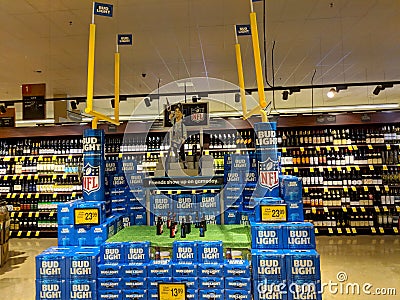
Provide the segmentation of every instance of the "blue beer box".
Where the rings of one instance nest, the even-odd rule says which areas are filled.
[[[318,300],[322,300],[322,294],[321,283],[318,279],[318,281],[308,280],[296,280],[294,281],[288,281],[288,300],[309,299]]]
[[[109,190],[110,197],[120,196],[124,196],[126,192],[126,187],[113,187],[109,189],[110,191]]]
[[[109,238],[114,234],[115,227],[112,227],[116,224],[113,224],[113,220],[107,218],[106,222],[100,225],[95,226],[91,226],[90,231],[91,236],[92,236],[93,245],[99,246],[102,244]]]
[[[147,300],[147,290],[123,290],[122,300],[138,300],[142,299]]]
[[[230,260],[225,260],[224,267],[224,277],[227,278],[231,277],[238,278],[250,278],[250,266],[249,261],[245,260],[237,259],[228,259]]]
[[[66,266],[67,256],[70,260],[70,251],[54,251],[50,252],[44,252],[36,256],[35,261],[36,259],[36,279],[59,280],[65,279],[67,275],[67,268]]]
[[[243,290],[251,291],[251,282],[250,278],[232,277],[229,277],[225,278],[225,289],[228,290],[236,289]]]
[[[165,195],[161,194],[150,195],[150,209],[155,215],[159,215],[166,216],[170,211],[170,213],[174,211],[174,206],[171,198]]]
[[[198,290],[196,289],[187,289],[186,292],[186,296],[187,300],[198,300],[199,294]]]
[[[283,226],[278,223],[261,223],[251,222],[252,247],[254,249],[283,249],[284,244],[283,233]]]
[[[197,254],[197,242],[193,241],[174,241],[173,244],[173,262],[176,263],[193,263],[197,262],[198,255]]]
[[[76,245],[75,234],[75,230],[74,225],[59,225],[58,228],[58,245],[61,246],[74,246]]]
[[[291,202],[297,202],[302,200],[302,179],[298,177],[289,175],[281,175],[280,177],[279,175],[280,185],[280,195],[285,201],[286,202],[290,201]]]
[[[66,262],[66,266],[69,278],[72,279],[97,279],[97,265],[99,262],[99,251],[82,250],[78,250],[73,253],[70,258]]]
[[[123,247],[123,243],[119,242],[113,242],[111,243],[105,243],[101,245],[100,250],[100,263],[105,264],[113,264],[124,263]]]
[[[202,242],[198,242],[198,261],[201,263],[223,263],[223,246],[222,241],[200,241]]]
[[[126,206],[127,204],[128,203],[124,194],[117,196],[111,196],[111,207],[112,209],[119,206]]]
[[[258,172],[256,171],[251,170],[244,173],[244,175],[243,179],[246,184],[257,184],[258,180]]]
[[[196,290],[199,289],[199,282],[198,277],[174,277],[173,280],[173,282],[180,283],[185,283],[186,287],[186,289],[192,289]]]
[[[199,288],[200,290],[205,289],[224,289],[224,278],[222,277],[199,277]]]
[[[36,280],[36,300],[61,300],[68,299],[66,295],[66,289],[67,289],[65,280],[51,280],[46,279],[42,280]]]
[[[252,262],[253,280],[261,280],[265,279],[272,280],[284,280],[287,278],[286,269],[285,252],[282,250],[251,250],[252,258]]]
[[[97,294],[98,296],[97,300],[122,300],[123,298],[122,291],[120,290],[98,290]]]
[[[243,190],[245,185],[242,183],[238,183],[240,184],[226,184],[224,188],[224,194],[240,195],[241,194]]]
[[[122,290],[123,286],[122,278],[98,278],[97,281],[97,286],[98,290]]]
[[[224,154],[224,171],[227,170],[228,170],[228,173],[231,169],[232,161],[232,154]]]
[[[117,168],[118,162],[115,160],[105,160],[105,174],[108,175],[115,174],[117,172]]]
[[[244,178],[244,172],[238,171],[237,172],[229,170],[225,170],[224,175],[224,183],[229,184],[243,184],[245,183]]]
[[[161,283],[169,283],[173,282],[173,278],[171,277],[149,277],[148,280],[148,288],[149,290],[156,289],[158,288],[158,284]]]
[[[231,299],[232,300],[252,300],[252,295],[251,291],[247,290],[233,290],[225,289],[225,299],[227,300]]]
[[[285,250],[284,252],[286,256],[286,264],[287,278],[291,280],[321,280],[320,263],[320,255],[314,250]]]
[[[91,227],[89,226],[86,225],[82,226],[75,226],[75,242],[77,246],[93,246],[94,244],[91,234],[90,235]]]
[[[160,277],[172,277],[172,266],[169,260],[152,260],[148,265],[148,276],[151,277],[155,276]]]
[[[96,280],[94,279],[90,280],[84,279],[74,279],[76,280],[71,280],[67,286],[68,290],[66,294],[68,295],[68,299],[72,300],[79,299],[88,300],[97,299],[97,287]]]
[[[308,222],[288,222],[282,223],[283,229],[283,237],[284,241],[283,248],[288,249],[315,249],[316,245],[315,240],[315,236],[313,224]]]
[[[60,252],[70,253],[74,251],[79,248],[76,246],[51,246],[43,251],[42,253]]]
[[[138,188],[143,186],[143,181],[144,175],[142,174],[126,174],[126,178],[128,185],[131,189],[131,191]]]
[[[215,193],[204,193],[202,194],[198,194],[197,197],[197,202],[199,206],[201,214],[202,213],[208,213],[218,211],[220,211],[220,199],[219,194]]]
[[[224,265],[220,263],[201,263],[199,264],[198,265],[198,277],[223,277],[224,273]]]
[[[119,264],[100,264],[97,266],[97,270],[98,278],[119,278],[123,277],[122,266]]]
[[[276,148],[277,144],[276,127],[277,129],[276,122],[256,122],[258,123],[254,123],[255,143],[256,149],[272,149]]]
[[[204,217],[207,222],[207,224],[212,224],[221,225],[221,218],[220,211],[216,211],[214,212],[206,213],[205,212]]]
[[[270,299],[288,300],[288,289],[286,280],[281,280],[265,279],[263,280],[256,280],[253,282],[254,300]]]
[[[179,263],[174,263],[172,266],[172,275],[174,278],[177,277],[196,277],[198,276],[197,269],[198,265],[195,263],[183,263],[177,262]]]
[[[147,225],[147,212],[145,211],[138,211],[140,212],[135,212],[133,217],[134,219],[134,224],[137,225]]]
[[[74,200],[76,201],[71,201],[63,203],[59,203],[57,206],[57,220],[59,225],[73,225],[74,223],[74,209],[76,206],[79,200]]]
[[[151,289],[153,290],[148,290],[147,295],[147,299],[150,300],[157,300],[159,299],[158,290],[159,289]]]
[[[136,160],[128,159],[123,159],[122,162],[122,167],[121,165],[122,170],[121,171],[126,174],[136,174],[137,172],[137,164]]]
[[[121,205],[117,205],[111,209],[112,214],[118,214],[123,215],[127,214],[128,210],[126,204],[119,204]]]
[[[304,220],[303,205],[302,201],[298,201],[300,202],[287,202],[287,206],[286,204],[287,210],[287,221],[292,222],[303,222]]]
[[[148,264],[144,264],[138,263],[140,264],[133,263],[135,264],[122,264],[121,266],[122,270],[121,271],[121,276],[124,278],[139,277],[143,277],[147,278],[148,277],[147,268]]]
[[[242,194],[240,193],[233,194],[228,193],[224,193],[223,199],[224,201],[224,210],[231,209],[238,209],[240,206],[243,200]]]
[[[146,241],[142,242],[124,242],[123,245],[123,249],[124,257],[123,259],[125,263],[148,263],[150,260],[150,242]]]
[[[231,209],[229,209],[224,211],[224,224],[227,225],[235,224],[239,224],[239,213],[237,210]]]
[[[118,174],[110,175],[109,178],[110,182],[109,183],[111,189],[114,188],[124,188],[128,185],[127,184],[125,177],[123,173],[116,173]]]
[[[148,288],[149,282],[151,278],[148,279],[144,277],[134,277],[132,278],[123,278],[122,281],[122,289],[125,290],[130,290],[135,289],[144,290]]]
[[[245,172],[249,170],[250,168],[250,160],[249,155],[241,154],[231,154],[231,168],[230,168],[233,172],[242,171],[240,172]]]
[[[199,300],[224,300],[225,298],[225,293],[223,289],[208,289],[206,290],[199,290]]]

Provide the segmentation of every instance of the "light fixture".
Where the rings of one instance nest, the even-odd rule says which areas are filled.
[[[146,106],[146,107],[150,107],[151,105],[151,99],[149,97],[145,97],[147,98],[144,98],[144,102]]]
[[[295,87],[293,88],[289,88],[289,90],[286,90],[282,92],[282,100],[288,100],[288,96],[291,95],[296,92],[300,92],[300,88]]]
[[[335,88],[332,88],[328,91],[327,96],[328,98],[332,98],[335,97],[335,96],[337,92]]]
[[[374,95],[378,95],[380,92],[381,91],[386,89],[384,88],[389,88],[393,87],[393,84],[387,83],[383,83],[383,84],[376,86],[373,92]]]
[[[1,104],[0,107],[0,114],[2,114],[6,113],[7,110],[5,105],[3,104]]]
[[[357,105],[353,105],[331,106],[323,106],[311,108],[312,107],[289,108],[283,108],[279,109],[279,113],[284,114],[301,114],[314,112],[347,112],[368,111],[377,110],[396,109],[400,108],[398,103],[390,103],[388,104],[377,104]]]
[[[76,100],[72,100],[71,99],[70,104],[72,110],[76,110],[78,105],[78,102]]]
[[[235,102],[238,103],[240,102],[241,97],[239,93],[236,93],[235,96]]]
[[[337,85],[336,88],[336,93],[338,93],[342,90],[347,90],[348,86],[346,85]]]
[[[111,102],[111,106],[114,110],[115,106],[115,99],[111,99],[110,102]]]
[[[290,92],[286,90],[282,92],[282,100],[284,100],[284,101],[288,100],[289,93]]]

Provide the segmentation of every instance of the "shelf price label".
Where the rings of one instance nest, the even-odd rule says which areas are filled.
[[[343,187],[344,191],[344,192],[348,192],[348,187]]]
[[[368,192],[366,191],[368,191],[368,187],[366,186],[364,186],[364,191]]]
[[[29,237],[30,237],[31,233],[31,231],[27,231],[27,232],[26,236]]]
[[[322,166],[320,167],[319,168],[319,172],[323,172],[324,171]]]
[[[325,207],[323,208],[325,213],[328,213],[329,212],[328,207]]]
[[[316,146],[316,151],[319,152],[320,152],[320,146]]]
[[[185,300],[187,299],[186,290],[186,284],[184,283],[159,283],[158,286],[158,299],[161,300]]]
[[[357,232],[356,228],[353,227],[351,230],[353,234],[357,234]]]
[[[338,165],[337,169],[340,173],[342,170],[343,169],[339,166]]]
[[[395,234],[398,234],[399,232],[397,227],[393,227],[393,230]]]
[[[337,228],[337,230],[338,234],[342,234],[342,229],[341,228]]]
[[[331,147],[329,146],[326,147],[327,151],[331,151]]]
[[[383,227],[379,227],[379,232],[382,234],[384,234],[384,228]]]
[[[356,164],[355,169],[356,171],[360,171],[360,167],[357,165]]]
[[[353,150],[357,151],[358,150],[358,146],[354,145],[353,148]]]
[[[385,185],[384,188],[387,193],[389,190],[389,186]]]
[[[282,149],[282,153],[287,153],[287,149],[285,147],[283,148]]]
[[[382,167],[384,171],[387,171],[388,169],[387,165],[383,165]]]
[[[38,237],[40,233],[40,231],[36,231],[35,233],[35,237]]]
[[[383,206],[383,210],[384,212],[388,212],[388,207],[387,206]]]
[[[305,148],[304,150],[304,147],[300,147],[300,151],[303,152],[304,152]]]
[[[369,165],[369,168],[372,172],[374,170],[374,166],[373,165]]]
[[[284,205],[260,205],[261,219],[262,222],[285,222],[287,219],[287,212],[286,205],[282,204]]]
[[[361,212],[365,213],[366,211],[365,207],[362,206],[361,208],[360,206]]]
[[[339,147],[337,146],[335,146],[334,149],[337,153],[339,151]]]
[[[352,191],[356,191],[357,190],[355,186],[350,187],[352,188]]]
[[[380,208],[378,206],[374,206],[376,212],[379,213],[380,212]]]
[[[348,234],[352,233],[351,232],[350,228],[346,228],[346,233]]]
[[[375,187],[376,191],[380,191],[380,188],[377,184]]]
[[[35,218],[38,218],[40,213],[38,212],[35,213]]]
[[[344,206],[342,206],[343,213],[344,211],[346,213],[347,212],[347,208]]]
[[[400,206],[396,206],[396,211],[399,212],[400,212]]]
[[[310,172],[313,173],[314,173],[314,168],[312,167],[310,167]]]
[[[351,152],[353,149],[352,145],[349,145],[348,148]]]
[[[317,210],[316,211],[316,207],[312,207],[311,211],[312,211],[313,214],[316,214]]]
[[[391,148],[390,144],[386,144],[386,146],[387,150],[391,150]]]
[[[371,232],[374,234],[376,234],[376,230],[375,227],[371,227]]]
[[[327,169],[328,171],[332,171],[332,167],[328,166]]]
[[[319,234],[318,228],[316,226],[314,229],[315,234]]]
[[[370,150],[374,149],[373,148],[373,147],[370,143],[368,146],[369,151]]]
[[[308,187],[304,187],[305,194],[306,192],[307,194],[309,190]]]
[[[286,170],[285,167],[282,167],[281,169],[283,174],[284,173],[285,173]]]
[[[95,208],[76,208],[74,211],[74,221],[75,225],[99,225],[99,209]]]
[[[357,208],[356,207],[352,207],[352,210],[355,214],[357,212]]]
[[[329,234],[333,234],[333,229],[332,228],[328,228],[328,230]]]

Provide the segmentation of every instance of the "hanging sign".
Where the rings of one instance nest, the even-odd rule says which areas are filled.
[[[108,17],[112,17],[113,15],[113,6],[112,4],[108,4],[96,2],[94,4],[94,12],[92,12],[96,15],[104,16]]]
[[[118,45],[132,45],[133,41],[132,43],[132,34],[118,34]]]
[[[243,24],[239,25],[236,25],[236,32],[237,36],[242,36],[251,35],[251,26],[248,24]]]

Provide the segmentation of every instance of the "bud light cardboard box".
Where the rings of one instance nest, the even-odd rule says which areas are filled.
[[[321,285],[320,281],[298,280],[294,281],[290,281],[289,280],[287,290],[288,288],[288,300],[299,300],[303,299],[322,300],[322,294]]]
[[[118,242],[114,242],[112,243],[105,243],[101,245],[100,250],[100,263],[105,264],[112,264],[125,263],[123,259],[124,259],[123,250],[123,243]]]
[[[250,278],[231,277],[227,277],[226,279],[225,277],[225,289],[227,290],[236,289],[242,290],[251,291],[251,283]]]
[[[196,289],[187,289],[186,292],[186,296],[187,300],[198,300],[199,294],[198,290]]]
[[[59,203],[57,206],[57,216],[58,224],[61,225],[73,225],[74,223],[74,209],[76,205],[79,200],[75,200],[77,201],[71,201],[63,203]]]
[[[224,224],[226,225],[239,224],[239,213],[237,210],[231,209],[227,209],[229,210],[224,211]]]
[[[277,280],[263,279],[265,280],[256,280],[253,282],[254,300],[268,300],[272,299],[277,300],[288,300],[287,282],[284,280],[279,281]]]
[[[173,244],[173,262],[178,263],[192,263],[197,262],[197,242],[191,241],[174,241]]]
[[[127,185],[127,181],[126,183],[125,177],[123,173],[116,173],[118,174],[111,175],[109,176],[110,182],[110,188],[125,188]]]
[[[225,299],[225,295],[224,290],[218,289],[209,289],[205,290],[199,290],[199,300],[223,300]]]
[[[274,223],[259,223],[251,222],[252,247],[252,248],[257,249],[283,249],[283,229],[282,225]]]
[[[207,222],[207,224],[213,224],[220,225],[221,223],[221,219],[220,212],[218,211],[216,211],[212,213],[211,212],[209,213],[203,214],[204,218]]]
[[[122,275],[121,276],[125,278],[140,277],[148,277],[147,268],[147,264],[122,264],[121,266],[122,270],[121,271]]]
[[[321,280],[320,265],[320,257],[318,253],[314,250],[285,250],[286,260],[287,278],[291,280]]]
[[[286,271],[285,257],[285,253],[281,250],[252,250],[253,280],[261,280],[265,279],[272,280],[285,280],[287,276]]]
[[[200,290],[211,289],[224,289],[224,278],[222,277],[199,277],[199,288]]]
[[[196,206],[196,195],[188,194],[181,194],[176,196],[176,198],[174,202],[174,211],[177,215],[179,217],[184,217],[188,218],[190,216],[193,220],[195,216]]]
[[[68,299],[66,295],[66,281],[64,280],[49,280],[45,279],[43,280],[36,280],[36,300],[61,300]]]
[[[244,173],[244,175],[243,179],[245,184],[257,184],[258,180],[258,174],[256,170],[252,170]]]
[[[124,290],[123,293],[122,299],[125,300],[141,300],[139,299],[147,300],[147,290]]]
[[[118,196],[122,196],[124,195],[126,191],[126,187],[114,187],[109,189],[110,191],[110,196],[113,197]]]
[[[298,177],[294,176],[286,175],[282,175],[279,177],[280,181],[280,195],[285,201],[286,202],[297,202],[302,200],[302,179]]]
[[[140,212],[135,212],[133,217],[134,219],[134,224],[137,225],[146,225],[147,223],[147,212],[145,211],[138,211]]]
[[[99,251],[81,251],[77,250],[66,263],[67,271],[70,279],[97,279],[97,265],[99,262]]]
[[[254,124],[255,141],[255,145],[256,149],[276,149],[278,141],[277,139],[276,130],[277,127],[275,122],[259,122]]]
[[[97,268],[97,273],[99,278],[119,278],[123,276],[122,267],[121,265],[117,264],[99,264]]]
[[[224,273],[223,272],[223,264],[219,263],[200,263],[198,266],[198,276],[201,277],[222,277]]]
[[[172,277],[172,266],[170,262],[170,260],[152,260],[148,265],[148,276],[151,277],[157,276],[158,277]]]
[[[153,290],[148,290],[147,297],[147,299],[152,300],[157,300],[159,299],[158,290],[159,289],[151,289]]]
[[[235,300],[251,300],[252,298],[252,296],[251,291],[247,290],[233,290],[225,289],[225,299],[230,300],[228,299]]]
[[[243,184],[245,183],[244,178],[244,172],[234,171],[229,170],[225,170],[224,177],[224,183],[229,184]]]
[[[241,192],[237,192],[233,193],[234,192],[228,192],[224,190],[223,198],[224,202],[224,210],[226,210],[230,208],[234,209],[238,209],[243,199]]]
[[[91,227],[89,226],[75,226],[75,242],[74,240],[75,245],[80,246],[90,246],[94,245],[91,234],[90,235]]]
[[[99,246],[107,240],[112,235],[109,235],[109,227],[113,225],[110,219],[106,219],[108,220],[103,224],[95,226],[91,226],[90,230],[90,234],[92,238],[93,244],[93,245],[98,246]]]
[[[201,194],[197,194],[197,201],[200,208],[200,212],[203,213],[208,214],[212,214],[212,212],[215,216],[217,214],[214,212],[219,212],[220,210],[220,199],[219,194],[215,193],[205,193]]]
[[[125,174],[126,176],[127,183],[131,190],[131,192],[135,192],[134,193],[141,187],[143,187],[143,181],[144,175],[142,174]]]
[[[136,160],[128,159],[123,159],[122,162],[122,173],[127,174],[136,174],[137,172],[137,164]]]
[[[298,201],[300,202],[287,202],[287,206],[286,204],[287,210],[287,221],[292,222],[303,222],[304,220],[303,205],[302,201]]]
[[[98,290],[120,290],[123,288],[122,279],[120,278],[98,278],[97,286]]]
[[[71,246],[76,245],[75,234],[75,230],[74,225],[59,225],[58,228],[58,245],[61,246]]]
[[[171,277],[150,277],[148,280],[148,286],[149,290],[159,289],[158,288],[158,284],[161,283],[169,283],[173,282],[173,278]]]
[[[173,212],[174,210],[172,199],[165,195],[161,194],[157,194],[155,195],[151,195],[150,198],[150,210],[157,216],[167,216],[168,212]]]
[[[174,278],[177,277],[181,277],[179,278],[186,277],[197,277],[198,275],[197,269],[198,265],[195,263],[174,263],[172,266],[172,274]]]
[[[285,222],[287,223],[282,223],[283,227],[284,249],[315,249],[316,246],[315,241],[315,237],[313,224],[306,222]]]
[[[201,263],[223,263],[223,248],[222,241],[200,241],[202,242],[198,242],[198,261]]]
[[[150,242],[146,241],[147,242],[124,242],[123,245],[123,250],[124,256],[123,261],[126,263],[148,263],[150,260]]]
[[[117,173],[118,170],[117,169],[118,162],[115,160],[105,160],[105,175],[111,175]]]
[[[36,256],[36,279],[58,280],[65,279],[67,277],[66,266],[67,256],[70,260],[70,250],[62,251],[44,252]]]
[[[148,288],[148,282],[147,278],[143,277],[135,277],[133,278],[123,278],[122,283],[122,289],[127,290],[137,289],[144,290]]]
[[[96,293],[97,289],[96,280],[89,280],[77,279],[75,280],[71,280],[67,286],[68,286],[68,299],[73,300],[79,299],[90,300],[98,298]]]
[[[240,259],[228,259],[230,260],[225,260],[224,267],[224,277],[227,278],[231,277],[240,278],[250,278],[250,266],[249,261]]]
[[[236,172],[245,172],[249,170],[250,168],[250,159],[248,155],[240,154],[231,154],[231,171]]]
[[[186,285],[186,289],[195,289],[195,290],[199,289],[198,277],[174,277],[173,280],[173,282],[180,283],[185,283]]]
[[[98,300],[122,300],[122,291],[120,290],[99,290],[97,294],[98,294]]]

